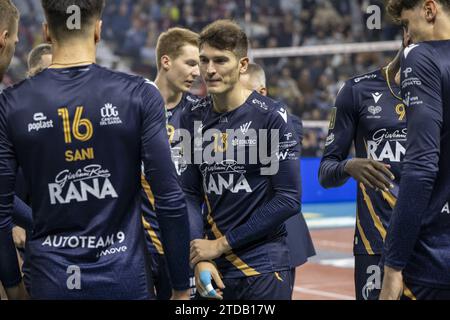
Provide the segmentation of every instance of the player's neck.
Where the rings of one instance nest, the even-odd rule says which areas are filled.
[[[429,40],[450,40],[450,16],[443,13],[444,16],[441,16],[440,19],[436,19],[434,26],[432,36],[434,38]]]
[[[58,43],[52,43],[53,48],[52,49],[53,56],[52,57],[52,63],[49,68],[64,68],[91,64],[96,62],[96,47],[94,43],[91,45],[84,42],[83,43],[75,42],[70,42],[63,45],[59,45]]]
[[[216,112],[223,113],[232,111],[238,108],[243,105],[249,96],[252,92],[243,87],[239,81],[232,89],[227,92],[220,94],[212,94],[211,96],[213,100],[214,105],[214,109]]]
[[[450,24],[447,24],[445,29],[436,30],[435,35],[435,40],[450,40]]]
[[[175,108],[180,102],[182,98],[183,94],[183,92],[178,90],[171,85],[167,79],[167,78],[160,74],[159,73],[155,81],[155,82],[164,100],[166,107],[167,111]]]

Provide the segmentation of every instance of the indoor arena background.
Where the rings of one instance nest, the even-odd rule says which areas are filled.
[[[223,0],[219,1],[207,0],[108,0],[103,19],[103,40],[98,51],[98,63],[105,66],[154,79],[156,73],[155,58],[155,45],[159,34],[170,27],[181,26],[197,31],[212,21],[222,18],[232,18],[244,27],[250,38],[252,60],[262,65],[267,74],[269,95],[275,99],[283,101],[289,107],[290,112],[301,117],[304,123],[304,134],[302,159],[303,211],[312,235],[317,253],[308,263],[297,269],[297,280],[294,290],[294,299],[354,299],[352,246],[356,207],[355,202],[356,187],[353,180],[336,190],[325,190],[319,186],[317,175],[319,163],[327,133],[329,112],[339,89],[345,80],[352,76],[374,70],[386,64],[400,46],[401,32],[389,19],[383,8],[383,2],[376,0]],[[41,25],[44,19],[39,0],[13,0],[21,12],[20,39],[13,61],[0,89],[19,81],[26,76],[26,58],[31,48],[42,42]],[[372,5],[381,8],[381,28],[371,27],[368,23],[372,14]],[[195,94],[204,94],[204,88],[200,82],[195,89]]]

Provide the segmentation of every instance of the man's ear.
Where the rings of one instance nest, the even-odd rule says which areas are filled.
[[[264,96],[267,96],[268,95],[268,91],[266,87],[263,87],[259,89],[259,93]]]
[[[51,44],[52,42],[52,38],[50,34],[49,27],[48,29],[48,25],[45,21],[42,25],[42,27],[43,37],[46,42]]]
[[[435,1],[430,0],[426,0],[424,4],[423,4],[425,12],[425,17],[428,23],[429,22],[434,22],[435,18],[436,20],[437,11],[437,7]]]
[[[6,47],[6,43],[9,36],[9,34],[8,30],[3,30],[5,31],[1,32],[0,37],[0,50],[2,50]]]
[[[163,55],[161,58],[160,62],[161,68],[167,71],[170,69],[171,65],[171,60],[169,56],[167,55]]]
[[[240,74],[243,74],[247,72],[249,64],[249,58],[247,57],[243,57],[245,58],[240,59],[239,63],[240,65]]]
[[[95,27],[95,42],[96,44],[100,42],[101,40],[101,34],[103,21],[101,20],[100,20],[96,22]]]

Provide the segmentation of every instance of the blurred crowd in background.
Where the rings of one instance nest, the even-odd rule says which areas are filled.
[[[186,27],[198,32],[209,23],[215,20],[225,18],[234,19],[242,25],[249,34],[251,49],[376,41],[400,39],[401,35],[399,28],[390,21],[386,13],[382,12],[382,28],[378,30],[369,30],[366,26],[367,15],[366,10],[369,5],[377,5],[383,8],[383,0],[247,0],[251,5],[249,11],[245,0],[108,0],[103,17],[103,39],[98,52],[98,63],[118,70],[140,74],[152,80],[156,75],[155,46],[159,34],[171,27],[178,26]],[[304,120],[326,120],[337,93],[344,81],[350,77],[373,70],[387,63],[396,52],[386,53],[368,53],[312,56],[304,57],[259,59],[255,61],[263,66],[267,74],[269,94],[274,98],[285,102],[292,113],[296,114]],[[26,61],[29,51],[36,45],[43,41],[41,25],[44,19],[39,0],[13,0],[21,12],[20,39],[10,70],[4,80],[3,86],[22,80],[26,75]],[[326,134],[324,130],[306,130],[303,143],[305,156],[320,156]]]

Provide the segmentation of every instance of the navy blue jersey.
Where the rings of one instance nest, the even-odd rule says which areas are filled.
[[[143,222],[145,231],[147,247],[151,253],[164,254],[164,251],[161,242],[161,237],[160,230],[155,210],[153,193],[144,175],[141,176],[142,184],[142,200]],[[180,120],[182,111],[194,102],[198,100],[198,98],[189,94],[183,94],[182,99],[176,107],[166,112],[167,118],[167,131],[171,147],[172,159],[179,176],[186,166],[183,162],[183,157],[180,155],[181,149],[174,140],[175,130],[180,127]]]
[[[19,166],[17,173],[16,183],[15,192],[16,196],[18,197],[24,202],[29,205],[31,202],[30,194],[29,189],[25,182],[22,171]]]
[[[306,222],[302,213],[300,213],[290,218],[285,222],[287,233],[287,241],[291,258],[292,269],[307,262],[308,258],[314,256],[316,253]],[[293,128],[296,134],[301,147],[301,143],[303,140],[303,127],[302,120],[298,117],[292,114],[289,114],[292,121]]]
[[[9,221],[13,201],[15,174],[18,165],[22,168],[26,183],[30,188],[33,213],[33,227],[27,245],[33,298],[68,299],[106,298],[143,299],[151,297],[148,269],[144,254],[145,250],[144,235],[142,231],[140,181],[142,160],[145,168],[145,175],[152,186],[165,242],[173,247],[168,259],[174,288],[189,289],[187,214],[184,197],[177,181],[176,173],[171,160],[165,125],[164,102],[156,87],[146,79],[111,71],[94,64],[87,66],[57,70],[48,69],[10,89],[5,90],[0,97],[0,228]],[[1,270],[14,264],[15,256],[5,256],[6,250],[1,250]]]
[[[386,264],[397,269],[403,269],[403,275],[407,282],[419,284],[430,287],[441,287],[450,288],[450,210],[449,206],[450,194],[450,62],[448,54],[450,50],[450,40],[419,43],[406,48],[401,62],[402,78],[402,95],[407,109],[408,127],[408,137],[406,153],[403,165],[399,197],[393,215],[386,243]]]
[[[287,234],[287,242],[291,259],[291,267],[295,268],[306,263],[308,259],[316,254],[313,242],[306,222],[302,213],[300,213],[288,219],[285,223]]]
[[[319,172],[320,183],[326,188],[339,186],[345,183],[350,176],[343,171],[353,142],[357,158],[367,158],[389,164],[395,177],[394,189],[387,192],[366,188],[361,182],[358,186],[357,195],[357,207],[354,254],[381,254],[389,222],[398,192],[398,186],[401,176],[401,163],[405,153],[407,132],[406,123],[405,108],[401,101],[393,95],[401,94],[399,86],[392,86],[392,93],[380,70],[347,80],[338,94],[333,111],[326,145]]]
[[[181,128],[189,130],[191,137],[191,159],[194,164],[188,164],[181,177],[183,190],[187,198],[191,227],[191,236],[195,238],[203,238],[205,232],[208,239],[216,239],[225,235],[233,251],[215,260],[223,278],[237,278],[290,269],[291,265],[285,230],[284,221],[300,211],[300,184],[299,143],[285,108],[277,102],[253,92],[243,105],[232,111],[224,113],[214,112],[211,100],[205,99],[195,103],[193,107],[182,114]],[[264,145],[264,129],[268,134],[269,146]],[[268,155],[269,159],[253,155],[263,154]],[[205,212],[203,221],[201,207],[203,203]],[[271,171],[272,166],[277,166],[277,170]]]

